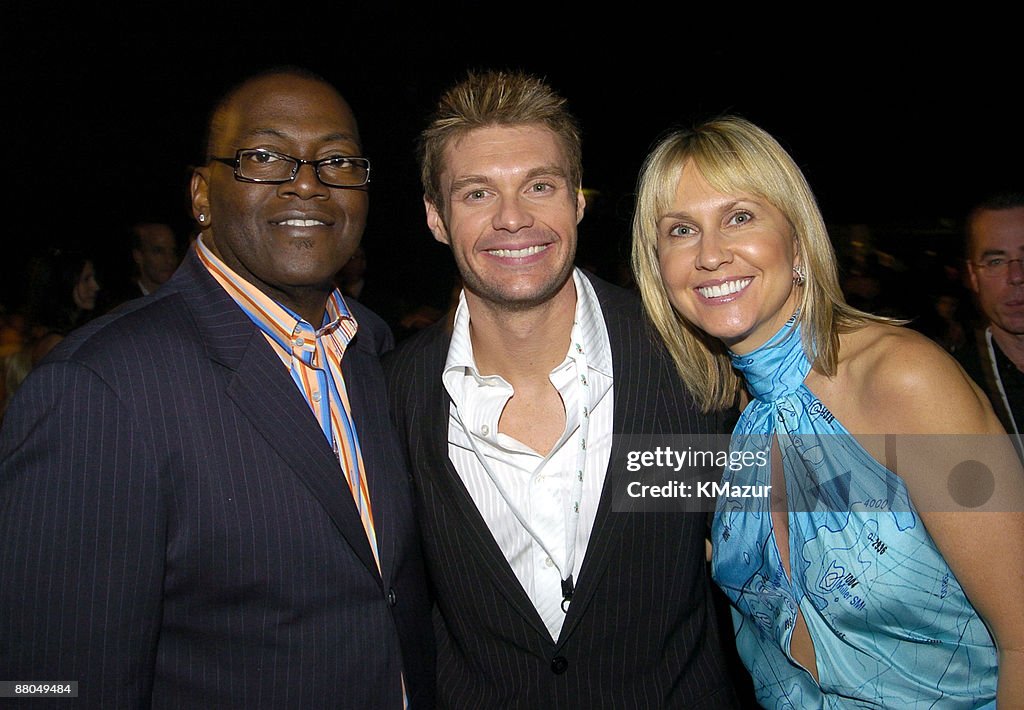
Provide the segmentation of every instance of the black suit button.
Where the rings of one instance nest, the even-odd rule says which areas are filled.
[[[387,601],[390,606],[395,606],[397,601],[397,596],[395,591],[393,588],[389,588],[387,592]]]
[[[563,674],[567,670],[568,664],[568,660],[564,657],[558,656],[553,659],[551,663],[551,669],[554,674]]]

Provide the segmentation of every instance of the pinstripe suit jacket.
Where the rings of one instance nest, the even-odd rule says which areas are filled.
[[[428,569],[435,587],[439,706],[455,708],[615,708],[730,708],[737,702],[724,664],[705,561],[705,516],[697,513],[614,513],[611,492],[625,483],[625,449],[642,434],[718,434],[719,420],[699,414],[669,359],[648,328],[637,296],[590,276],[602,307],[613,354],[615,439],[599,509],[571,605],[559,639],[554,642],[484,522],[448,456],[449,398],[441,380],[451,334],[441,323],[403,342],[383,359],[394,414],[411,462]]]
[[[357,304],[350,304],[360,326],[341,363],[362,445],[384,573],[379,574],[342,472],[311,411],[263,336],[191,253],[174,278],[154,296],[133,302],[68,337],[20,388],[0,431],[0,680],[79,680],[79,707],[300,708],[401,708],[400,670],[416,708],[433,706],[433,656],[430,611],[408,476],[388,413],[378,352],[391,339],[384,323]]]

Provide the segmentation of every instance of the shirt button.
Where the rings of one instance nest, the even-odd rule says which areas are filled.
[[[321,400],[321,394],[319,390],[312,392],[312,398],[314,402],[320,402]]]
[[[554,564],[552,559],[549,557],[545,559],[544,563],[546,567],[553,567]]]
[[[490,429],[488,425],[483,425],[480,429],[481,435],[486,436],[490,433]]]

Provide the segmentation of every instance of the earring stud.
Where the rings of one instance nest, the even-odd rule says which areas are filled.
[[[793,283],[798,286],[802,286],[806,281],[806,273],[803,265],[795,265],[793,268]]]

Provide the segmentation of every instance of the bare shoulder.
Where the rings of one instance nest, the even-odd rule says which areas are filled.
[[[939,432],[964,433],[998,431],[999,425],[984,395],[949,354],[930,339],[909,328],[877,323],[873,323],[841,336],[839,371],[858,403],[861,413],[883,432],[894,433],[901,431],[908,433]]]
[[[883,387],[892,395],[893,388],[901,389],[926,387],[943,383],[935,381],[937,376],[948,378],[959,376],[960,370],[955,360],[934,342],[916,331],[903,327],[878,323],[871,323],[855,331],[841,335],[840,344],[840,367],[846,369],[855,379]]]

